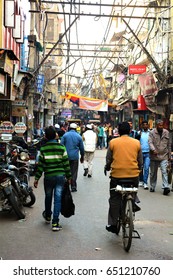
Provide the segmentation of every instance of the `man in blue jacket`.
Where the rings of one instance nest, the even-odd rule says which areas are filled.
[[[61,139],[61,144],[65,145],[67,152],[70,164],[71,172],[72,176],[71,183],[71,190],[72,192],[76,192],[77,190],[77,180],[79,161],[79,152],[80,154],[80,162],[83,163],[84,159],[84,147],[82,137],[76,131],[77,126],[75,123],[71,123],[69,128],[71,129],[63,135]]]

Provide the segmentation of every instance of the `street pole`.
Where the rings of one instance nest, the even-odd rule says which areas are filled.
[[[33,117],[34,119],[33,112],[34,86],[35,81],[34,77],[29,81],[29,86],[28,100],[28,105],[27,124],[27,142],[31,142],[32,138],[33,128]],[[35,49],[34,40],[30,40],[29,45],[29,66],[31,74],[33,71],[34,73],[35,65]],[[31,14],[30,21],[30,35],[33,35],[33,39],[34,37],[34,32],[35,20],[35,16],[32,12]],[[31,9],[33,9],[35,8],[35,4],[34,2],[30,2]]]

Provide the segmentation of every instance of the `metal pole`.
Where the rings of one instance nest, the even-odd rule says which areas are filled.
[[[34,81],[32,78],[29,82],[29,92],[27,101],[28,101],[27,121],[27,142],[31,142],[32,138],[33,124],[33,105],[34,87]],[[36,55],[35,51],[35,47],[34,42],[30,42],[30,44],[29,46],[33,53],[31,54],[31,50],[30,53],[31,55],[29,57],[29,67],[30,69],[34,69],[35,67],[35,63],[36,59],[35,55]],[[35,17],[35,15],[31,13],[30,24],[30,34],[33,35],[34,35]],[[30,4],[32,9],[33,8],[35,7],[35,3],[31,2]]]

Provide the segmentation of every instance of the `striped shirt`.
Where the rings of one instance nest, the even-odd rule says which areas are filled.
[[[39,158],[38,167],[35,177],[35,180],[39,180],[42,175],[43,171],[45,177],[56,176],[65,175],[66,178],[69,179],[71,178],[71,174],[69,162],[66,149],[65,146],[62,145],[53,140],[54,141],[48,141],[45,145],[40,148],[40,154]]]

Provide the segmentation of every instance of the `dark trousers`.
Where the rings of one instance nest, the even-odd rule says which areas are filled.
[[[120,192],[116,192],[115,190],[111,190],[111,188],[115,188],[118,184],[119,178],[111,178],[110,183],[110,194],[109,203],[108,220],[108,225],[115,225],[117,224],[118,216],[119,218],[121,204],[122,196]],[[135,187],[138,187],[139,179],[139,177],[136,177],[132,178],[128,178],[131,179],[133,182]]]
[[[71,187],[76,187],[77,189],[77,178],[78,172],[79,160],[69,160],[72,177],[71,182]]]

